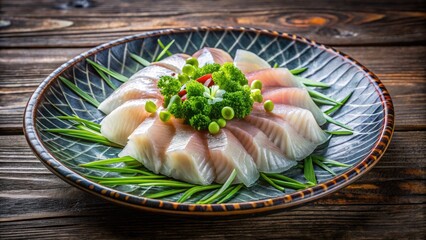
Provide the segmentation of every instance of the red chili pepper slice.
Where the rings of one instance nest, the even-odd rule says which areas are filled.
[[[182,90],[177,94],[181,97],[183,96],[187,93],[186,89],[182,89],[184,90]]]
[[[207,74],[203,76],[202,76],[195,80],[198,82],[204,84],[207,80],[212,78],[212,74]]]

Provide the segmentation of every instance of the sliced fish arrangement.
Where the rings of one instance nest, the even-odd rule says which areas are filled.
[[[298,162],[311,154],[318,146],[328,141],[329,135],[319,127],[327,122],[320,108],[313,102],[304,84],[286,68],[273,68],[264,60],[255,54],[244,50],[237,50],[235,60],[224,50],[213,48],[202,48],[191,56],[184,54],[176,54],[154,63],[137,72],[124,84],[100,104],[99,109],[107,115],[101,123],[101,134],[111,141],[125,146],[119,156],[130,156],[138,160],[149,170],[186,182],[201,185],[225,182],[235,169],[237,174],[234,183],[242,183],[246,186],[252,186],[259,177],[259,172],[272,173],[279,173],[294,167]]]

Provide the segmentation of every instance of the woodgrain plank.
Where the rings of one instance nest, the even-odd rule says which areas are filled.
[[[348,187],[329,196],[303,206],[267,215],[240,219],[231,218],[211,219],[166,216],[137,211],[112,204],[71,187],[49,172],[32,154],[23,136],[7,135],[0,139],[0,220],[0,238],[8,239],[15,238],[24,238],[30,235],[35,238],[80,238],[84,235],[99,238],[113,237],[120,238],[137,238],[141,236],[176,239],[185,236],[189,238],[211,238],[232,237],[257,238],[262,236],[274,239],[284,236],[291,238],[299,237],[301,233],[308,235],[314,234],[320,238],[345,238],[358,237],[362,234],[370,239],[382,238],[403,239],[423,239],[424,233],[418,231],[424,226],[424,214],[426,189],[424,185],[425,175],[426,131],[414,132],[396,132],[393,140],[386,154],[373,170]]]
[[[167,1],[157,4],[153,1],[129,1],[123,2],[117,1],[109,2],[97,1],[88,9],[74,8],[61,9],[56,1],[45,1],[38,3],[23,1],[7,1],[2,4],[4,15],[4,27],[0,28],[0,47],[91,47],[123,36],[130,35],[153,29],[181,27],[225,25],[255,27],[299,34],[323,43],[337,45],[396,44],[420,43],[425,41],[426,27],[426,14],[420,10],[425,7],[415,1],[396,7],[396,3],[379,4],[366,1],[362,3],[352,4],[342,1],[331,4],[321,4],[311,1],[246,1],[243,6],[238,0],[230,1]]]
[[[375,72],[384,83],[390,92],[393,98],[396,110],[396,130],[416,130],[426,129],[426,95],[426,72],[424,55],[426,54],[426,47],[392,47],[342,47],[338,49],[349,54]],[[70,49],[52,49],[0,49],[0,133],[22,133],[22,115],[26,102],[40,82],[62,63],[88,49],[84,48]]]

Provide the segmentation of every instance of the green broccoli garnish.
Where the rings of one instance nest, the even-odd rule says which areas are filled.
[[[211,110],[211,105],[208,104],[207,99],[207,98],[200,96],[196,96],[190,98],[183,102],[182,107],[182,114],[186,117],[184,118],[189,119],[193,116],[197,114],[209,115]]]
[[[219,71],[215,72],[212,74],[213,80],[221,89],[223,89],[228,92],[233,92],[242,90],[242,86],[248,84],[248,81],[243,73],[236,67],[231,63],[225,63],[220,67]]]
[[[250,91],[239,91],[235,92],[228,92],[224,94],[224,100],[227,106],[233,108],[235,115],[236,118],[243,118],[247,116],[251,113],[253,106],[254,101],[253,100],[250,96]]]
[[[171,76],[162,76],[159,80],[157,84],[158,88],[159,88],[161,93],[164,97],[164,106],[167,106],[171,96],[178,94],[179,90],[180,92],[181,85],[180,81],[177,79]]]
[[[207,74],[214,73],[212,72],[216,72],[220,69],[221,65],[216,63],[211,63],[213,64],[207,64],[200,68],[198,68],[194,76],[194,79],[196,79]]]
[[[192,116],[189,120],[189,124],[194,128],[197,130],[206,130],[211,122],[211,120],[209,116],[201,114],[199,114]]]
[[[186,87],[187,95],[187,99],[194,96],[203,96],[203,92],[205,91],[204,86],[204,85],[196,81],[192,80],[192,81],[187,82]]]

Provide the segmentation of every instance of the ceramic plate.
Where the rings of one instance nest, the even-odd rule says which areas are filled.
[[[79,188],[111,201],[139,209],[177,214],[212,215],[228,215],[261,212],[290,207],[325,196],[349,184],[365,173],[377,163],[389,144],[394,128],[394,113],[391,99],[385,87],[374,74],[355,60],[343,53],[308,39],[291,34],[248,28],[218,27],[202,27],[161,30],[127,37],[101,45],[74,58],[61,66],[43,81],[29,100],[25,113],[24,129],[27,140],[35,154],[48,169],[67,182]],[[283,193],[260,181],[251,188],[244,189],[229,202],[224,204],[203,204],[186,203],[182,204],[174,202],[179,196],[167,197],[160,200],[144,198],[143,194],[156,192],[157,188],[145,188],[128,185],[112,188],[100,185],[84,177],[84,173],[105,177],[105,172],[80,168],[78,164],[100,159],[116,157],[119,149],[61,136],[43,131],[47,128],[71,128],[69,123],[55,118],[64,114],[75,114],[85,119],[100,122],[104,115],[89,103],[84,101],[59,80],[58,76],[64,76],[100,102],[110,95],[113,91],[87,62],[87,57],[117,72],[129,77],[143,67],[129,57],[129,53],[139,54],[146,59],[151,59],[161,50],[157,43],[157,38],[166,43],[174,39],[175,43],[169,50],[174,53],[184,52],[190,54],[205,46],[222,48],[234,56],[237,49],[244,49],[256,53],[272,65],[276,64],[291,69],[303,67],[309,67],[301,76],[331,84],[331,88],[320,90],[325,94],[335,99],[342,99],[354,90],[353,95],[345,106],[333,115],[335,119],[354,128],[355,135],[333,137],[326,148],[318,151],[326,157],[353,166],[349,168],[335,168],[336,177],[321,169],[316,169],[319,184],[311,188],[298,191],[288,189]],[[284,173],[296,179],[303,180],[303,171],[297,168]],[[338,129],[333,125],[327,125],[328,130]],[[118,86],[120,82],[111,77],[112,82]],[[120,173],[107,173],[119,177]]]

